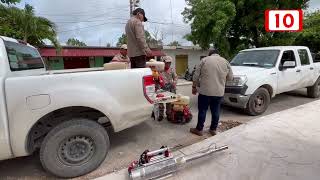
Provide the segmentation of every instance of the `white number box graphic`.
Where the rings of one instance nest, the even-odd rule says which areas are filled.
[[[265,15],[265,27],[266,31],[270,32],[275,31],[283,31],[281,32],[288,31],[292,32],[297,31],[302,31],[303,27],[303,11],[301,10],[266,10]]]

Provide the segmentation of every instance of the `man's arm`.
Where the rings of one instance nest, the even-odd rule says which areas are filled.
[[[202,59],[201,62],[198,66],[196,66],[195,74],[194,72],[193,79],[193,87],[198,87],[200,83],[199,82],[200,80],[201,70],[204,63],[204,62]]]
[[[135,24],[135,32],[137,41],[140,48],[147,54],[151,53],[151,51],[146,42],[145,35],[144,27],[143,26],[141,22],[139,22]]]
[[[120,59],[118,59],[120,58],[116,55],[115,55],[112,60],[111,62],[118,62],[122,60]]]
[[[229,71],[227,75],[227,79],[228,81],[232,81],[233,79],[233,72],[231,67],[229,63],[228,62],[228,67]]]
[[[173,81],[174,86],[176,86],[178,81],[178,77],[175,71],[172,71]]]

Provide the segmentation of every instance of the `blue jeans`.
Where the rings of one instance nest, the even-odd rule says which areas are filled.
[[[221,104],[223,97],[211,96],[207,96],[199,94],[198,99],[198,111],[199,109],[198,116],[198,121],[196,129],[202,132],[206,118],[207,111],[209,106],[210,106],[211,111],[212,115],[212,119],[211,123],[210,130],[216,130],[218,126],[220,114]]]

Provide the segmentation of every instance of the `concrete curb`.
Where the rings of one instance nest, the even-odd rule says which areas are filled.
[[[178,83],[177,86],[183,86],[192,85],[192,82],[186,82],[182,83]]]

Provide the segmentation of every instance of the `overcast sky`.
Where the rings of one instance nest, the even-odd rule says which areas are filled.
[[[104,46],[108,43],[115,45],[118,39],[124,31],[124,27],[126,22],[129,17],[129,0],[23,0],[18,6],[23,7],[26,2],[35,7],[36,15],[45,17],[56,23],[58,32],[58,38],[61,43],[65,43],[68,38],[76,38],[83,41],[88,45],[99,45]],[[154,34],[158,33],[158,38],[163,33],[164,42],[167,43],[177,40],[184,45],[190,45],[190,42],[183,39],[184,35],[190,32],[190,27],[183,22],[183,18],[181,14],[185,6],[185,0],[163,0],[159,1],[151,0],[140,0],[141,4],[141,7],[145,9],[149,22],[145,23],[145,29]],[[310,6],[310,10],[320,9],[320,0],[311,0]]]

